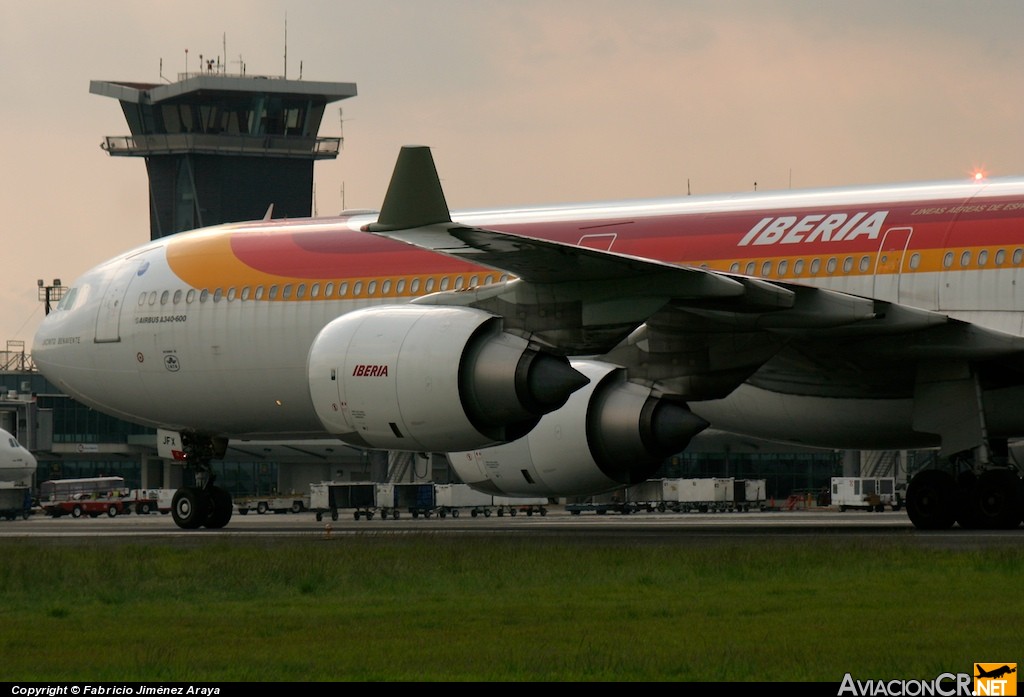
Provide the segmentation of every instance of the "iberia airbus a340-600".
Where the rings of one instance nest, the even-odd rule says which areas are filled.
[[[643,481],[704,428],[794,444],[846,449],[938,449],[944,466],[916,473],[907,490],[907,512],[917,528],[1007,528],[1020,526],[1024,504],[1021,481],[1008,456],[1008,441],[1024,433],[1024,286],[1024,178],[767,193],[449,213],[429,148],[402,148],[380,212],[348,211],[337,217],[227,224],[150,241],[85,273],[41,324],[31,354],[46,377],[77,400],[116,417],[178,433],[197,484],[177,491],[172,512],[181,528],[222,527],[231,519],[231,496],[215,484],[210,465],[229,438],[331,438],[371,449],[446,453],[462,481],[488,493],[530,496],[587,495]]]

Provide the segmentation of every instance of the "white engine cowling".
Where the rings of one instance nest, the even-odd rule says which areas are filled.
[[[500,318],[479,310],[461,307],[399,305],[367,308],[342,315],[323,328],[312,343],[308,360],[309,389],[315,410],[326,429],[350,444],[379,449],[439,452],[477,447],[514,439],[528,432],[542,415],[562,406],[572,392],[586,384],[586,378],[571,368],[568,360],[532,349],[526,340],[503,332]]]
[[[563,407],[542,417],[538,425],[525,436],[512,442],[480,449],[447,453],[448,459],[462,481],[479,490],[498,495],[521,496],[585,496],[644,481],[659,467],[664,458],[685,449],[692,437],[708,426],[707,422],[695,415],[684,405],[654,396],[649,388],[626,381],[624,369],[606,363],[586,360],[572,362],[572,366],[591,379],[586,387],[574,393]]]

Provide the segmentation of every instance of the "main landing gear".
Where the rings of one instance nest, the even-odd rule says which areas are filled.
[[[935,530],[949,529],[955,524],[964,529],[1013,529],[1019,527],[1024,517],[1024,482],[1016,468],[1012,467],[1007,438],[990,436],[984,408],[985,397],[979,368],[966,362],[936,360],[919,364],[914,393],[913,421],[916,431],[939,434],[947,468],[923,470],[912,478],[907,490],[906,503],[909,518],[918,529]]]
[[[1016,529],[1024,518],[1024,482],[1017,471],[1007,466],[973,467],[962,469],[963,460],[951,458],[952,471],[933,469],[923,471],[914,476],[908,487],[906,505],[909,518],[918,529],[933,530],[949,529],[955,524],[964,529]]]
[[[214,484],[215,478],[210,466],[210,460],[218,455],[223,456],[223,444],[217,439],[200,436],[187,436],[182,433],[182,442],[186,455],[186,465],[195,471],[196,486],[184,487],[175,492],[172,502],[172,516],[177,526],[183,529],[197,529],[203,527],[210,529],[224,528],[230,520],[233,512],[233,503],[230,493]]]

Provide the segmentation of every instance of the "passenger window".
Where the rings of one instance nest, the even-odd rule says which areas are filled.
[[[425,292],[429,293],[433,292],[435,284],[435,279],[431,277],[427,279],[425,288]]]
[[[169,290],[166,290],[161,293],[160,300],[160,305],[166,305],[170,298],[170,294]]]
[[[243,302],[249,299],[251,295],[251,288],[247,286],[243,288],[240,297]]]
[[[344,297],[348,295],[349,286],[348,282],[342,282],[339,286],[339,291],[338,293],[340,297]]]
[[[254,296],[254,300],[261,300],[264,295],[264,287],[261,285],[256,288]]]
[[[733,262],[730,267],[730,272],[733,273],[738,273],[740,267],[739,262]]]
[[[999,249],[996,253],[994,260],[995,265],[1000,266],[1005,263],[1005,258],[1006,254],[1004,249]]]
[[[769,261],[762,262],[760,275],[763,277],[766,277],[771,273],[772,263],[769,259]]]
[[[778,276],[781,277],[785,276],[786,271],[788,267],[788,260],[783,260],[779,262],[778,269]]]
[[[455,289],[460,290],[464,287],[465,283],[464,277],[458,276],[455,281]]]
[[[484,280],[484,285],[489,285],[493,283],[493,278],[491,275],[487,275]]]
[[[866,255],[861,257],[859,268],[860,272],[867,272],[870,267],[870,257]]]
[[[279,290],[277,285],[273,285],[269,287],[268,296],[268,300],[276,300]]]
[[[157,297],[156,291],[151,291],[149,295],[148,302],[149,306],[155,305]]]
[[[221,288],[217,288],[214,292],[213,297],[214,302],[218,302],[222,299],[223,295],[223,291]]]
[[[756,262],[751,261],[746,264],[745,270],[745,275],[751,276],[755,274]]]
[[[793,269],[794,276],[798,276],[802,275],[804,268],[806,262],[802,259],[798,259],[794,264],[794,271]]]
[[[943,267],[947,269],[952,266],[954,256],[952,252],[948,252],[944,255],[943,262]]]
[[[186,304],[190,304],[194,302],[196,295],[195,289],[189,289],[186,295]]]
[[[406,282],[405,279],[400,279],[396,286],[396,294],[400,296],[404,294]]]
[[[420,287],[420,278],[416,278],[412,281],[410,290],[412,294],[418,294]]]
[[[828,259],[826,266],[826,270],[829,275],[834,273],[838,265],[837,259],[834,257]]]
[[[374,280],[369,283],[367,289],[367,296],[373,296],[376,294],[377,286],[377,282],[378,281]]]
[[[987,264],[989,253],[987,249],[980,251],[977,259],[977,263],[979,267],[983,267]]]
[[[441,279],[440,290],[444,291],[448,290],[450,283],[450,277],[445,277]]]
[[[478,276],[474,275],[475,276],[472,276],[469,283],[470,283],[470,287],[476,287],[478,284]]]
[[[237,295],[236,288],[233,287],[228,289],[227,293],[227,297],[228,301],[234,301]]]
[[[1012,258],[1013,265],[1020,265],[1022,258],[1024,258],[1024,250],[1019,248],[1014,250]]]
[[[920,263],[921,257],[919,253],[912,253],[909,263],[910,270],[915,270],[919,267]]]
[[[385,280],[382,284],[382,292],[381,290],[382,295],[386,296],[390,294],[392,284],[391,280]]]
[[[848,274],[852,271],[853,265],[853,257],[845,257],[843,264],[843,270],[844,274]]]
[[[318,297],[320,292],[320,287],[319,283],[316,283],[311,286],[310,291],[310,299],[314,299]]]
[[[812,276],[816,276],[820,272],[821,262],[820,258],[816,258],[811,261],[810,267],[810,272]]]
[[[209,290],[204,288],[200,293],[200,298],[199,296],[200,303],[205,303],[209,297]]]
[[[960,262],[960,267],[966,267],[970,266],[971,258],[971,253],[968,249],[961,253]]]
[[[292,284],[284,284],[282,291],[282,299],[287,300],[291,298],[292,294]]]
[[[146,292],[142,292],[139,297],[138,304],[140,307],[144,305],[146,300],[147,294]]]
[[[305,296],[306,288],[305,284],[299,284],[296,290],[296,299],[303,299]]]
[[[172,303],[176,305],[180,303],[183,294],[181,290],[179,289],[174,292]]]

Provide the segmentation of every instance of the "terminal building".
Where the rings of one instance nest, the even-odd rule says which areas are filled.
[[[176,82],[91,81],[91,94],[118,99],[131,135],[106,136],[101,148],[113,157],[145,157],[149,184],[151,239],[213,224],[265,218],[272,205],[272,217],[308,217],[313,213],[313,166],[318,161],[338,158],[342,139],[318,136],[327,105],[357,95],[354,83],[311,82],[266,76],[230,74],[208,63],[206,71],[181,74]],[[178,488],[189,474],[156,455],[156,432],[94,411],[65,396],[33,369],[23,342],[10,342],[0,357],[0,424],[38,457],[37,484],[48,479],[120,475],[134,488]],[[235,496],[308,491],[310,482],[329,481],[452,481],[445,458],[361,450],[331,439],[296,442],[231,441],[225,458],[217,464],[218,483]],[[658,476],[728,476],[767,479],[770,496],[781,497],[793,490],[826,487],[831,477],[851,468],[848,455],[819,451],[794,453],[778,447],[766,453],[755,446],[724,452],[713,443],[670,458]],[[41,302],[58,301],[64,288],[58,279],[51,284],[39,281]]]

